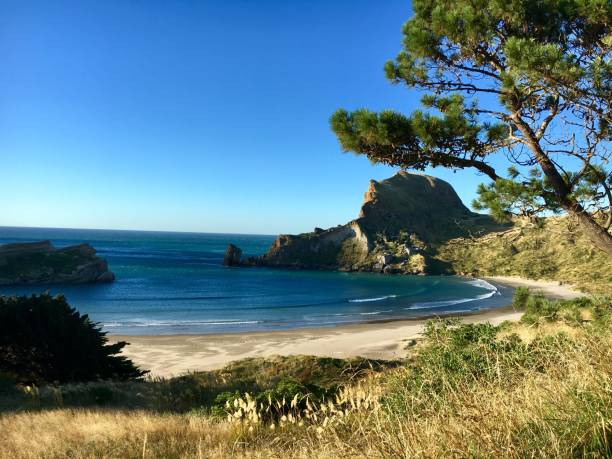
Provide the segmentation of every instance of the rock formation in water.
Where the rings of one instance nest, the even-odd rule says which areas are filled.
[[[279,235],[266,254],[241,260],[240,264],[244,266],[269,266],[314,269],[338,269],[346,271],[365,271],[415,273],[444,272],[445,267],[432,257],[432,248],[450,239],[481,234],[500,227],[490,217],[472,212],[463,204],[451,185],[441,179],[421,174],[400,172],[390,178],[379,182],[371,180],[358,218],[346,224],[324,230],[316,227],[314,232],[297,235]]]
[[[224,257],[223,266],[238,266],[241,264],[242,250],[233,244],[229,244],[226,250]]]
[[[57,249],[48,241],[28,243],[17,243],[0,245],[0,285],[37,284],[76,283],[91,283],[112,282],[115,278],[114,274],[108,270],[107,262],[96,255],[96,251],[90,244],[83,244]]]

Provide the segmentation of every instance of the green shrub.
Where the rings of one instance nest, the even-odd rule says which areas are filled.
[[[211,407],[210,412],[215,418],[222,419],[226,417],[227,413],[227,404],[233,405],[234,400],[241,398],[242,394],[238,391],[231,392],[227,391],[219,394],[215,398]],[[204,407],[201,407],[199,410],[206,411]]]
[[[525,287],[517,287],[514,292],[512,303],[515,308],[520,309],[524,309],[531,294],[529,288]]]
[[[539,294],[531,294],[527,301],[525,310],[525,315],[529,316],[542,317],[550,321],[555,320],[560,309],[558,302],[550,300]]]
[[[113,401],[114,395],[112,388],[104,386],[99,386],[93,387],[89,390],[90,396],[93,400],[95,404],[100,405],[108,405]]]
[[[290,402],[295,399],[296,403],[295,409],[302,410],[306,408],[306,400],[313,402],[321,402],[327,398],[331,397],[337,393],[338,387],[333,387],[325,388],[312,384],[305,384],[294,378],[290,377],[285,377],[277,382],[273,388],[250,394],[258,406],[270,406],[269,410],[262,413],[265,419],[276,421],[291,409]],[[218,418],[225,418],[228,413],[228,403],[230,407],[229,411],[233,411],[233,404],[235,400],[243,398],[245,394],[238,391],[231,392],[227,391],[220,394],[215,398],[211,408],[211,414]]]
[[[567,323],[574,325],[579,325],[586,321],[584,311],[590,310],[592,314],[592,322],[597,325],[601,325],[605,326],[609,323],[609,319],[612,308],[612,301],[609,297],[603,296],[597,296],[589,297],[585,296],[573,299],[563,300],[554,300],[548,299],[540,294],[534,294],[523,288],[516,288],[513,298],[513,305],[518,308],[522,309],[526,312],[521,319],[522,322],[528,324],[535,324],[541,321],[552,322],[562,318]]]
[[[426,325],[424,333],[427,343],[408,364],[406,371],[400,372],[389,380],[389,390],[384,398],[384,404],[394,412],[435,409],[437,403],[442,403],[445,398],[461,388],[470,387],[487,382],[495,382],[503,387],[510,387],[514,381],[506,376],[511,374],[515,378],[532,371],[543,372],[552,361],[551,356],[557,354],[571,345],[571,341],[563,333],[536,339],[529,343],[523,342],[516,334],[500,337],[501,328],[488,324],[463,324],[457,319],[430,320]]]
[[[127,358],[118,354],[127,343],[123,342],[108,344],[106,333],[101,330],[98,324],[91,322],[87,315],[82,315],[68,304],[63,296],[52,297],[48,294],[16,297],[0,297],[0,371],[12,376],[19,382],[29,384],[79,382],[109,379],[126,380],[139,378],[146,373],[140,370]]]

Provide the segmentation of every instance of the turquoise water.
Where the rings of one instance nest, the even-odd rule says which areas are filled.
[[[117,279],[113,284],[0,287],[0,294],[40,293],[47,290],[53,293],[63,293],[72,305],[98,322],[111,334],[176,334],[234,332],[328,326],[368,321],[419,317],[452,312],[463,312],[509,305],[511,290],[479,280],[468,280],[457,277],[421,276],[388,276],[379,274],[284,270],[261,268],[225,268],[221,266],[226,245],[231,242],[242,248],[245,255],[256,255],[266,251],[275,236],[122,231],[15,228],[0,228],[0,243],[33,241],[49,239],[58,247],[84,242],[90,242],[108,262]]]

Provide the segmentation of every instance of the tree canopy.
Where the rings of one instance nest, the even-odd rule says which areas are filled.
[[[128,358],[118,355],[127,343],[121,342],[109,344],[105,332],[86,315],[82,315],[68,304],[63,296],[53,297],[47,294],[17,297],[0,297],[0,373],[6,373],[24,383],[49,383],[78,382],[105,379],[114,379],[123,380],[140,378],[147,372],[139,370]]]
[[[609,166],[611,133],[612,69],[612,35],[609,27],[612,16],[612,3],[608,0],[413,0],[414,15],[403,27],[403,48],[396,59],[385,64],[386,75],[391,82],[424,91],[422,109],[406,115],[393,111],[375,113],[363,108],[352,112],[340,109],[331,118],[331,125],[344,150],[366,155],[371,161],[416,170],[439,166],[457,169],[474,168],[494,181],[481,187],[479,205],[498,214],[511,214],[529,194],[531,212],[564,210],[576,218],[594,243],[612,255],[612,237],[609,232],[612,178]],[[497,171],[490,162],[493,154],[502,155],[512,167],[507,175]]]

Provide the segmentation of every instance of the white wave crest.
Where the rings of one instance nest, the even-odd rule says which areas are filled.
[[[355,303],[370,302],[382,301],[391,298],[395,298],[398,296],[396,295],[386,295],[388,296],[377,297],[371,298],[357,299],[347,300],[351,303]]]
[[[124,327],[168,327],[191,326],[196,325],[207,326],[230,325],[243,325],[263,323],[264,322],[255,320],[253,321],[136,321],[112,322],[102,323],[103,327],[109,328]]]
[[[487,290],[488,292],[472,298],[464,298],[453,300],[436,301],[419,303],[415,303],[404,310],[421,309],[432,309],[475,301],[477,301],[489,298],[495,295],[501,295],[495,286],[484,280],[480,279],[475,279],[468,282],[470,285]]]
[[[475,279],[468,282],[471,285],[488,290],[493,291],[497,294],[499,294],[497,287],[496,287],[485,280],[481,279]]]

